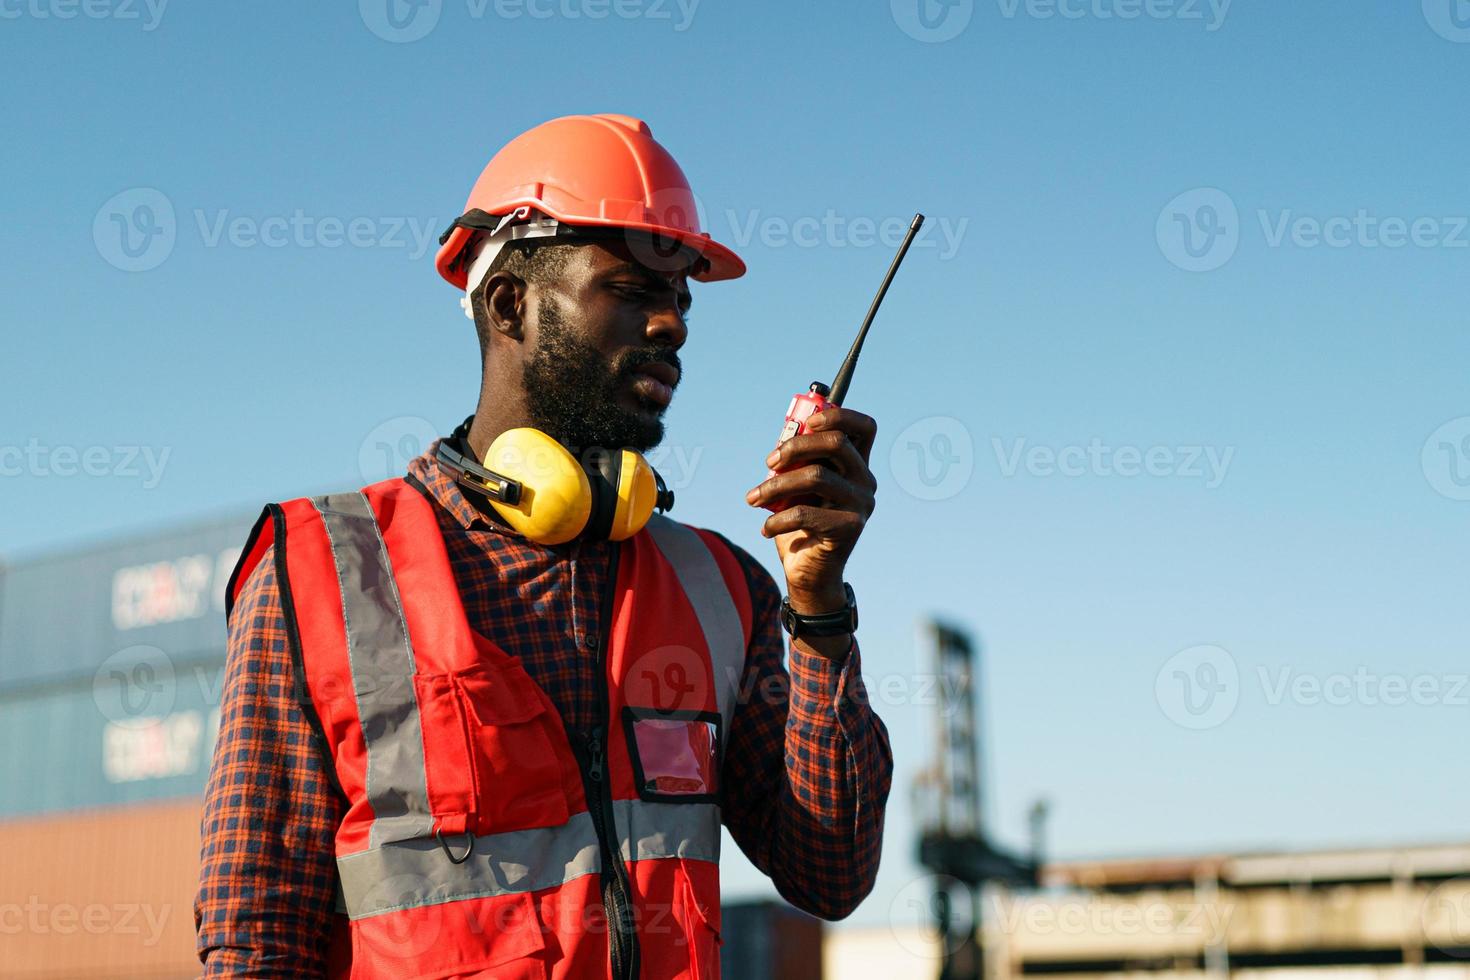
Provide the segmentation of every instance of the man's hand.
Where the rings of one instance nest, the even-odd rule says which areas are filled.
[[[765,462],[777,473],[748,492],[746,499],[753,506],[788,497],[816,497],[819,502],[798,504],[768,517],[761,530],[764,537],[774,537],[784,570],[792,609],[799,614],[817,614],[841,609],[846,602],[843,586],[845,564],[874,506],[877,483],[868,464],[876,433],[876,421],[868,415],[838,406],[813,415],[807,421],[808,433],[793,437],[777,447]]]

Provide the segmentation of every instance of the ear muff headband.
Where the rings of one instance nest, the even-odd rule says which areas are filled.
[[[594,488],[591,513],[585,534],[593,540],[609,540],[619,506],[617,490],[620,483],[626,449],[615,452],[597,452],[586,468]]]
[[[455,475],[457,482],[475,489],[492,500],[512,505],[519,504],[523,484],[515,480],[487,469],[471,458],[462,454],[450,445],[450,440],[440,440],[435,458]]]

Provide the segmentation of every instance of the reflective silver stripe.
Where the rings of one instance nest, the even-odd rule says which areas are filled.
[[[691,529],[659,514],[653,514],[646,526],[661,552],[673,567],[698,619],[709,649],[714,674],[716,698],[727,739],[740,681],[744,671],[746,646],[740,617],[715,558],[699,535]]]
[[[366,750],[366,794],[376,816],[369,830],[370,847],[391,840],[425,836],[432,831],[419,712],[412,681],[415,668],[408,633],[387,550],[367,498],[359,492],[313,498],[328,535],[342,598],[347,644],[355,694]]]
[[[388,912],[478,898],[534,891],[554,887],[601,870],[599,845],[591,815],[584,810],[559,827],[512,831],[478,838],[469,860],[455,866],[434,837],[394,842],[338,858],[337,865],[347,913],[354,920]],[[632,830],[621,837],[620,848],[625,859],[635,852],[637,861],[676,857],[717,862],[720,842],[720,812],[715,804],[664,804],[622,799],[614,803],[616,824]],[[466,841],[461,836],[445,838],[458,856]]]
[[[653,803],[637,799],[614,800],[615,823],[619,830],[621,854],[625,861],[675,857],[713,862],[719,862],[721,838],[721,816],[718,804]]]

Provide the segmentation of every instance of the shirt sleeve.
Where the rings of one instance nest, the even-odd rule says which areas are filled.
[[[300,977],[325,975],[336,888],[334,837],[346,805],[333,786],[309,724],[294,696],[292,662],[271,548],[246,581],[231,613],[220,728],[203,805],[200,883],[194,907],[198,954],[205,967],[203,976]]]
[[[745,551],[732,545],[751,585],[752,638],[725,757],[723,819],[741,850],[791,904],[821,918],[835,920],[847,917],[872,890],[879,864],[885,807],[891,784],[893,763],[887,731],[869,703],[862,677],[856,640],[844,660],[834,661],[790,647],[790,669],[783,664],[785,637],[778,620],[780,594],[770,574]]]

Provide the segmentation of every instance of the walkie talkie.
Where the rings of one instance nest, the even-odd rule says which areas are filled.
[[[849,387],[856,364],[869,329],[896,273],[924,220],[924,214],[916,214],[888,270],[853,343],[830,386],[820,381],[811,382],[808,391],[794,395],[788,409],[780,435],[777,442],[778,446],[793,437],[807,432],[806,419],[828,408],[841,405]],[[812,501],[806,497],[788,498],[766,502],[762,506],[773,512],[780,512],[792,506]],[[775,475],[777,471],[768,470],[767,479]]]

